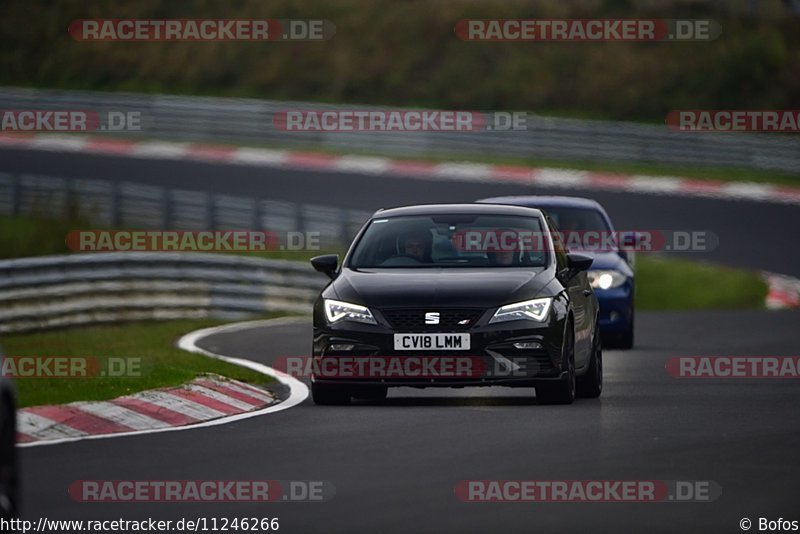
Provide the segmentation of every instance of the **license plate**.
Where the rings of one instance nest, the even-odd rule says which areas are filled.
[[[412,350],[470,350],[470,336],[468,333],[454,334],[444,334],[442,333],[430,334],[404,333],[402,334],[394,334],[394,347],[395,351]]]

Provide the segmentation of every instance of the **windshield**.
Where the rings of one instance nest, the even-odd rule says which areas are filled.
[[[600,231],[611,231],[605,219],[601,213],[595,209],[556,207],[549,208],[544,208],[559,230],[564,233],[571,232]]]
[[[545,267],[547,263],[547,243],[538,218],[517,216],[462,214],[403,216],[373,220],[358,242],[349,262],[349,268],[355,268],[476,267],[518,268]]]

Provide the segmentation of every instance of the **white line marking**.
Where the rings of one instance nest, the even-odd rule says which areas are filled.
[[[39,134],[32,138],[29,142],[32,147],[43,150],[66,151],[83,151],[90,140],[86,138],[76,137],[64,137],[43,135]]]
[[[482,182],[491,180],[491,169],[490,165],[470,163],[443,163],[436,166],[433,170],[433,176],[437,178],[446,179],[450,179]]]
[[[584,171],[552,169],[542,169],[533,175],[533,182],[539,185],[543,185],[559,187],[579,187],[588,184],[588,177],[589,173]]]
[[[18,444],[17,447],[36,447],[92,439],[103,439],[177,431],[183,431],[216,426],[289,409],[303,402],[309,395],[309,388],[297,379],[263,364],[240,358],[228,357],[205,350],[195,345],[198,341],[210,335],[234,332],[259,327],[283,326],[308,323],[309,317],[299,317],[241,322],[198,330],[187,334],[178,340],[177,346],[182,349],[251,369],[257,372],[273,377],[290,389],[290,395],[286,400],[261,409],[188,425],[123,433],[71,437],[54,440]]]
[[[342,156],[333,163],[333,168],[340,171],[363,173],[364,174],[384,174],[389,168],[392,162],[387,158],[355,156]]]
[[[680,191],[685,180],[678,178],[660,177],[636,175],[631,177],[626,188],[633,191],[641,192],[664,193],[671,193]]]
[[[189,145],[184,143],[175,143],[155,141],[137,143],[133,148],[130,154],[135,157],[150,157],[162,159],[180,159],[189,154]]]
[[[287,150],[277,150],[253,148],[240,148],[234,151],[228,161],[232,163],[260,166],[278,166],[282,165],[288,160],[289,154]]]

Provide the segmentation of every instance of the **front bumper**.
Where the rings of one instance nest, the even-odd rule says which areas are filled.
[[[424,387],[508,386],[520,387],[558,380],[563,376],[561,351],[565,320],[552,313],[546,323],[523,320],[494,324],[478,324],[470,329],[433,331],[429,330],[396,330],[384,325],[368,325],[344,321],[332,325],[315,318],[313,349],[315,363],[312,381],[319,383]],[[470,333],[470,350],[457,350],[395,351],[394,346],[394,333]],[[444,364],[432,370],[415,365],[421,361],[458,361],[455,367],[448,367],[451,371],[456,368],[463,372],[439,372],[446,370]],[[354,373],[338,372],[354,361],[367,364]],[[349,350],[332,350],[332,345],[353,345]],[[515,343],[536,344],[532,346],[514,347]],[[388,372],[392,368],[400,372]]]
[[[602,333],[621,333],[629,329],[634,307],[633,294],[633,289],[629,282],[617,288],[613,288],[605,290],[595,289],[595,294],[597,298],[599,306],[599,326]]]

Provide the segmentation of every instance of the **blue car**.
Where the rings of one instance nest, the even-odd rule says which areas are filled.
[[[594,200],[577,197],[547,196],[508,196],[479,200],[480,203],[507,204],[544,209],[564,236],[566,246],[572,251],[578,251],[594,259],[588,274],[600,306],[600,328],[604,346],[630,350],[634,343],[634,287],[633,254],[619,248],[619,240],[608,215],[602,206]],[[627,246],[635,244],[638,237],[634,232],[620,236]],[[586,246],[588,238],[592,238],[592,243],[600,246]],[[596,241],[594,236],[601,236]]]

